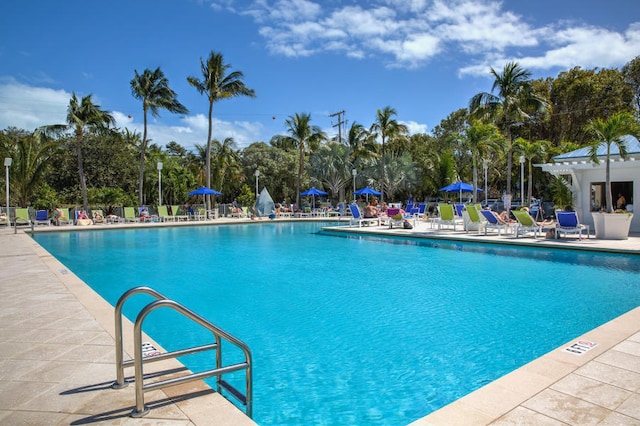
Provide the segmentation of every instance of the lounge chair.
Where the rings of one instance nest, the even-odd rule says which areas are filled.
[[[388,208],[386,214],[387,214],[388,224],[390,229],[392,229],[394,225],[395,225],[399,227],[403,227],[404,219],[403,215],[400,213],[400,209],[396,208]]]
[[[157,207],[159,220],[162,222],[169,221],[174,221],[176,217],[169,215],[168,211],[167,206],[163,205],[164,206],[159,206]]]
[[[359,226],[357,227],[366,226],[371,224],[376,225],[380,225],[380,218],[364,218],[361,213],[359,207],[355,204],[349,204],[349,208],[351,212],[352,216],[350,219],[350,226],[356,224]]]
[[[62,213],[57,219],[58,224],[62,225],[66,225],[73,224],[72,215],[71,217],[70,209],[66,208],[59,208],[60,212]]]
[[[35,221],[35,225],[45,225],[50,226],[51,222],[48,216],[48,214],[47,210],[37,210],[36,212]]]
[[[173,219],[178,221],[183,220],[187,220],[189,219],[188,215],[183,214],[179,214],[180,212],[180,207],[177,205],[172,205],[171,208],[171,215],[175,218]]]
[[[453,207],[451,204],[444,203],[440,203],[438,206],[440,217],[438,221],[438,229],[440,230],[443,225],[449,225],[453,226],[453,230],[456,231],[456,220]]]
[[[463,213],[465,206],[462,204],[457,203],[454,205],[456,217],[463,218]]]
[[[31,220],[29,214],[29,209],[27,208],[16,208],[15,211],[14,225],[31,225]]]
[[[468,232],[471,230],[481,232],[482,222],[476,206],[470,204],[466,206],[466,209],[462,213],[462,214],[465,231]]]
[[[558,239],[561,233],[568,234],[578,234],[579,238],[582,239],[582,232],[585,231],[587,235],[587,238],[589,238],[589,226],[580,223],[577,212],[573,211],[557,211],[556,214],[557,221],[557,225],[555,229],[555,238]]]
[[[140,218],[136,216],[134,207],[124,207],[124,219],[125,223],[131,222],[136,223],[140,222]]]
[[[101,223],[103,224],[107,222],[106,221],[105,216],[102,210],[98,209],[94,210],[92,210],[92,217],[91,215],[94,224]]]
[[[528,212],[523,210],[512,210],[512,214],[513,213],[518,223],[517,222],[516,233],[516,238],[529,232],[534,232],[534,238],[537,238],[538,233],[542,234],[543,230],[542,226],[537,224]]]
[[[507,232],[510,228],[510,225],[505,223],[501,223],[496,216],[492,211],[483,209],[478,212],[484,217],[485,221],[482,225],[482,229],[484,229],[484,235],[487,235],[488,229],[494,229],[498,230],[498,236],[500,236],[503,230]]]

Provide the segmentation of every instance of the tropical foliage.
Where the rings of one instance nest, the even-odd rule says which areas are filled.
[[[109,211],[118,206],[135,204],[155,205],[162,199],[163,204],[180,204],[197,201],[186,194],[199,185],[207,185],[224,193],[215,200],[226,204],[236,198],[244,204],[255,202],[256,185],[268,188],[275,201],[300,204],[299,194],[313,185],[328,192],[332,202],[350,200],[354,178],[358,187],[368,185],[383,191],[383,197],[391,201],[406,200],[411,194],[415,200],[438,199],[438,189],[457,180],[470,182],[481,188],[478,172],[487,164],[489,197],[494,198],[513,190],[511,182],[519,173],[512,170],[514,156],[525,156],[527,169],[527,198],[555,198],[561,191],[560,183],[534,166],[559,154],[604,141],[612,146],[620,143],[621,134],[630,133],[640,116],[640,56],[621,69],[574,69],[561,72],[556,78],[532,80],[530,72],[515,62],[509,63],[501,70],[490,69],[493,84],[490,91],[479,93],[470,100],[468,107],[453,111],[428,133],[411,134],[395,108],[388,106],[376,110],[371,124],[351,123],[341,143],[327,136],[315,123],[317,118],[307,113],[294,112],[283,121],[284,133],[273,136],[267,143],[258,141],[239,149],[233,138],[216,137],[217,131],[213,127],[213,105],[222,100],[234,97],[255,97],[255,93],[244,84],[242,72],[232,70],[221,54],[213,51],[200,62],[201,77],[188,77],[187,82],[208,98],[208,128],[207,143],[186,149],[179,140],[151,141],[147,134],[147,114],[157,117],[161,110],[181,114],[186,112],[160,69],[136,71],[130,83],[133,96],[142,102],[144,127],[141,134],[127,129],[115,129],[113,117],[93,102],[91,95],[80,98],[73,94],[69,102],[65,124],[54,124],[32,132],[8,127],[0,133],[0,154],[13,159],[11,170],[11,205],[47,208],[57,204],[87,208],[91,205]],[[164,163],[160,173],[156,167],[158,161]]]

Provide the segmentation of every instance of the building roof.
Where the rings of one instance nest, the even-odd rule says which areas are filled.
[[[590,157],[590,147],[583,147],[576,150],[553,157],[554,162],[562,162],[589,159]],[[630,135],[624,137],[626,144],[628,155],[640,155],[640,141]],[[606,157],[606,145],[603,141],[599,146],[597,152],[597,157]],[[611,144],[611,156],[615,157],[619,157],[619,150],[616,144]]]

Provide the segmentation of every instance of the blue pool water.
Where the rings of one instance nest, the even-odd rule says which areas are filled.
[[[328,223],[273,222],[260,224],[36,234],[35,239],[113,305],[124,290],[146,284],[192,309],[249,344],[254,358],[254,419],[261,425],[356,424],[402,425],[414,421],[640,304],[640,258],[629,256],[424,240],[336,235],[318,232]],[[168,350],[199,343],[204,332],[187,323],[177,332],[172,313],[153,312],[144,330]],[[140,296],[125,305],[125,314],[131,319],[149,299]],[[196,371],[208,368],[202,355],[183,358],[183,362]],[[240,373],[231,380],[241,384]]]

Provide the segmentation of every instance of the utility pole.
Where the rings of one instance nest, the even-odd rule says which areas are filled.
[[[345,114],[345,110],[341,110],[341,111],[329,115],[329,117],[338,117],[337,119],[338,121],[336,125],[332,124],[332,127],[338,127],[338,139],[339,143],[342,143],[342,132],[341,127],[344,122],[342,119],[342,115]]]

